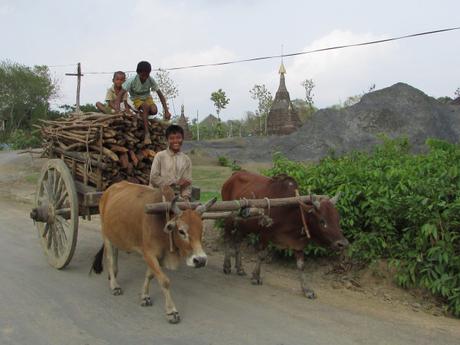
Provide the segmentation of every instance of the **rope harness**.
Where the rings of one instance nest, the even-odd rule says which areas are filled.
[[[169,248],[170,252],[174,252],[174,246],[173,235],[173,231],[168,231],[169,241]],[[167,203],[165,216],[166,220],[166,224],[167,223],[170,221],[170,205],[171,204]],[[167,201],[164,195],[162,195],[162,200],[163,202],[167,202]]]
[[[309,230],[307,226],[305,216],[303,211],[301,205],[300,206],[301,200],[300,195],[298,190],[296,188],[295,192],[297,199],[298,197],[299,203],[299,208],[303,225],[301,232],[302,235],[306,235],[309,240],[311,237]]]

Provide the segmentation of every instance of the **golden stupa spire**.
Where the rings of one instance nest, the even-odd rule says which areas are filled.
[[[279,70],[279,74],[286,74],[286,70],[283,62],[283,58],[284,54],[283,49],[283,45],[281,45],[281,62]]]

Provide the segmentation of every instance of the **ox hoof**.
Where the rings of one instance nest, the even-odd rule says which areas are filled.
[[[262,285],[263,283],[263,281],[261,277],[252,277],[251,279],[251,283],[254,285]]]
[[[181,319],[179,313],[176,311],[168,314],[167,313],[167,318],[169,323],[174,324],[175,324],[179,323]]]
[[[317,297],[316,293],[312,290],[310,289],[303,289],[304,296],[309,299],[316,299]]]
[[[123,294],[123,290],[119,287],[117,287],[112,290],[112,295],[117,296],[121,295]]]
[[[237,275],[241,276],[245,276],[246,274],[245,270],[241,268],[242,269],[237,269]]]
[[[223,267],[223,273],[226,274],[230,274],[231,272],[231,268],[229,267]]]
[[[141,300],[141,306],[143,307],[152,306],[153,304],[153,303],[150,297],[148,295],[147,297],[143,297]]]

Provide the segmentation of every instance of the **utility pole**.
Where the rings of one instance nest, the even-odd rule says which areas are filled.
[[[199,114],[197,109],[196,119],[197,129],[197,141],[201,140],[200,139],[199,124]]]
[[[78,63],[77,66],[77,73],[67,73],[64,75],[69,76],[77,76],[77,83],[76,102],[76,112],[79,113],[80,113],[80,92],[81,78],[83,75],[81,72],[81,63]]]

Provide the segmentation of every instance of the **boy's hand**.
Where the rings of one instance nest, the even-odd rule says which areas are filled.
[[[183,188],[188,187],[190,184],[191,186],[191,181],[187,179],[183,178],[182,178],[177,182],[177,186],[178,185]]]
[[[169,120],[171,119],[171,115],[169,111],[170,110],[165,110],[164,114],[164,118],[165,120]]]

